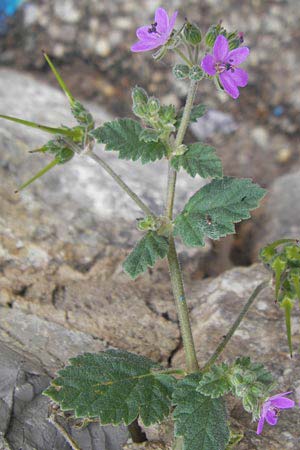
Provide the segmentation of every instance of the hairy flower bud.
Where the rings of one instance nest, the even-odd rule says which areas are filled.
[[[184,36],[187,42],[195,46],[201,43],[202,37],[201,31],[197,25],[187,22],[184,28]]]
[[[147,93],[143,88],[136,86],[132,89],[132,99],[134,106],[137,105],[146,105],[148,101],[148,97]]]
[[[154,115],[158,113],[160,109],[160,103],[158,99],[154,97],[150,97],[147,104],[147,108],[148,112],[150,115]]]

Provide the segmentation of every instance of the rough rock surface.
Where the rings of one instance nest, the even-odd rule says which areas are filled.
[[[48,419],[50,413],[48,400],[41,392],[46,388],[57,370],[62,367],[69,358],[85,351],[99,351],[107,349],[107,344],[99,339],[95,339],[83,333],[67,330],[61,326],[14,309],[0,308],[0,446],[1,450],[71,450],[70,446],[60,432]],[[121,450],[128,438],[126,427],[101,427],[95,422],[86,427],[81,429],[74,422],[59,415],[56,419],[59,423],[82,450]]]
[[[282,176],[275,180],[271,186],[269,194],[266,199],[264,211],[256,225],[256,231],[254,235],[253,258],[257,256],[259,249],[265,245],[281,238],[300,238],[300,211],[299,202],[300,180],[300,171],[295,172]]]

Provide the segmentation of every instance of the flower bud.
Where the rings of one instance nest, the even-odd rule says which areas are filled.
[[[160,109],[160,103],[158,99],[154,97],[150,97],[148,101],[147,106],[148,113],[151,115],[154,115],[158,113]]]
[[[196,65],[190,69],[189,76],[189,78],[192,80],[197,81],[201,80],[204,76],[204,73],[200,66]]]
[[[184,36],[187,42],[195,46],[201,43],[202,38],[201,29],[200,31],[199,27],[194,24],[188,23],[186,23],[184,30]]]
[[[147,92],[142,88],[137,86],[132,89],[132,96],[133,104],[136,105],[146,105],[146,104],[148,101],[148,97]]]
[[[178,64],[173,67],[173,73],[176,78],[180,80],[182,80],[188,78],[190,69],[189,66],[182,64]]]
[[[221,34],[225,36],[226,38],[226,30],[222,26],[220,21],[217,25],[213,25],[211,26],[206,34],[205,39],[206,45],[211,48],[212,48],[215,42],[217,37]]]

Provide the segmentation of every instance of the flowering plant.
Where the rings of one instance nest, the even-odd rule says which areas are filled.
[[[43,130],[53,138],[35,152],[53,156],[52,161],[38,173],[19,187],[20,191],[57,165],[66,164],[77,154],[82,154],[96,161],[138,206],[145,215],[138,222],[138,228],[143,235],[122,266],[133,280],[161,259],[167,258],[186,360],[186,367],[168,369],[144,357],[121,350],[113,349],[95,354],[86,353],[70,360],[45,392],[64,411],[73,411],[76,418],[98,420],[103,424],[130,424],[138,418],[147,426],[161,422],[171,414],[174,421],[174,450],[224,450],[234,445],[226,411],[225,396],[230,393],[241,401],[245,410],[258,422],[257,434],[261,434],[265,420],[271,425],[277,424],[278,410],[294,407],[294,401],[285,397],[290,392],[270,396],[276,385],[271,374],[260,364],[252,362],[249,357],[240,357],[234,361],[215,364],[247,312],[261,291],[269,285],[269,279],[257,286],[225,337],[206,363],[199,368],[190,322],[189,314],[177,252],[175,238],[181,239],[185,245],[193,247],[203,246],[207,238],[215,240],[235,232],[234,224],[250,217],[250,211],[256,208],[266,191],[250,180],[224,176],[221,161],[214,148],[202,142],[183,144],[188,125],[205,114],[205,106],[193,105],[200,80],[214,80],[217,86],[235,99],[239,96],[239,87],[245,87],[248,82],[247,72],[238,66],[248,58],[249,48],[241,45],[244,41],[241,33],[226,31],[220,24],[211,26],[203,41],[201,31],[196,25],[186,21],[179,29],[175,29],[177,11],[170,16],[163,8],[157,8],[154,23],[139,28],[136,33],[139,40],[130,48],[134,53],[159,49],[153,57],[157,60],[163,58],[169,50],[183,60],[173,67],[174,77],[190,81],[184,110],[177,111],[173,105],[161,105],[159,100],[138,86],[132,89],[133,113],[139,120],[128,118],[115,120],[96,126],[92,115],[70,92],[47,54],[45,58],[66,95],[77,123],[75,127],[62,126],[55,128],[4,115],[0,118]],[[143,164],[162,159],[167,160],[169,168],[165,209],[158,215],[119,177],[103,158],[92,151],[97,143],[104,145],[106,151],[117,151],[119,158],[134,161],[140,160]],[[290,280],[288,295],[291,302],[299,292],[299,266],[300,254],[294,248],[294,242],[290,240],[284,250],[286,260],[281,254],[279,266],[276,245],[261,252],[263,260],[275,271],[277,297],[281,291],[286,297],[287,285],[281,281]],[[181,212],[174,217],[173,207],[177,177],[182,169],[193,177],[210,178],[209,182],[193,194]]]

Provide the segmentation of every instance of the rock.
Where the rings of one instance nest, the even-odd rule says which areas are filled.
[[[195,123],[192,123],[190,127],[195,137],[200,140],[206,140],[212,137],[217,133],[225,135],[233,133],[237,129],[237,125],[234,120],[231,114],[220,111],[213,110],[209,110],[206,114]]]
[[[82,333],[67,330],[60,326],[14,309],[0,308],[0,341],[1,345],[0,360],[0,448],[4,450],[32,450],[67,450],[71,449],[64,437],[49,420],[49,399],[42,395],[43,391],[49,384],[56,371],[64,365],[69,358],[85,351],[96,352],[108,348],[105,342]],[[93,423],[81,429],[75,426],[76,422],[58,415],[56,419],[59,424],[78,445],[83,450],[121,450],[128,438],[126,427],[113,427],[109,426],[101,427],[97,423]]]
[[[252,255],[253,259],[257,257],[260,248],[276,240],[283,238],[300,238],[300,212],[299,201],[300,179],[300,171],[279,177],[273,184],[265,201],[265,210],[255,227],[254,243]]]
[[[206,362],[229,329],[254,288],[261,282],[270,276],[262,265],[257,264],[249,268],[236,268],[226,272],[215,279],[190,284],[187,289],[187,298],[191,299],[191,318],[198,358],[202,365]],[[293,391],[295,399],[299,402],[300,359],[298,354],[291,360],[288,354],[288,348],[285,330],[284,314],[274,303],[274,291],[268,288],[261,293],[227,347],[222,356],[227,361],[231,361],[240,356],[250,356],[253,360],[263,363],[273,374],[278,386],[277,392]],[[230,401],[230,415],[239,425],[244,430],[245,436],[242,442],[237,446],[237,450],[277,450],[297,448],[299,441],[299,410],[286,411],[281,415],[277,426],[273,428],[266,426],[261,436],[255,435],[256,424],[252,424],[250,415],[246,413],[238,401]],[[299,312],[295,309],[293,314],[295,318],[294,335],[295,349],[299,344],[299,335],[297,331],[300,318]],[[184,363],[184,357],[183,350],[179,350],[175,355],[172,361],[173,367],[181,367]]]

